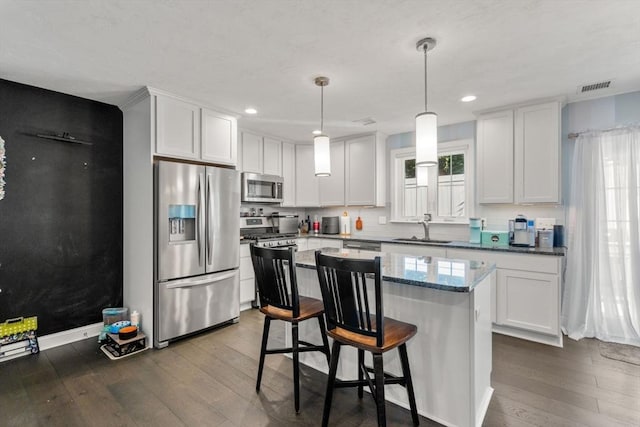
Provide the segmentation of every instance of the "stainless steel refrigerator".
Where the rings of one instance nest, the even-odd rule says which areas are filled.
[[[170,340],[238,318],[239,314],[239,237],[240,175],[236,170],[199,165],[162,161],[157,161],[155,167],[155,241],[154,345],[159,348],[167,346]]]

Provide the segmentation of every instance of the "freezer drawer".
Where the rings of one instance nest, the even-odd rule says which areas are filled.
[[[236,269],[228,271],[184,279],[158,283],[158,296],[157,319],[158,330],[156,334],[158,342],[160,343],[216,325],[239,317],[239,271]]]

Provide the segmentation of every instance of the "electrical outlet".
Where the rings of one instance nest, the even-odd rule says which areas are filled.
[[[378,223],[381,225],[383,225],[387,223],[387,219],[386,216],[379,216],[378,219]]]

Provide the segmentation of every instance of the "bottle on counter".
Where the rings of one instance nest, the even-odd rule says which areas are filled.
[[[136,326],[139,330],[140,328],[140,315],[138,311],[137,310],[133,310],[130,316],[130,322],[131,326]]]
[[[319,234],[320,228],[320,223],[318,219],[317,214],[314,218],[313,227],[313,233],[315,234]]]
[[[536,245],[536,235],[535,224],[534,220],[528,220],[527,225],[528,237],[529,243],[529,247],[535,247]]]
[[[362,230],[363,224],[363,223],[359,215],[355,223],[355,225],[356,230]]]

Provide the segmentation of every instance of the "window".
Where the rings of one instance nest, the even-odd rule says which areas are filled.
[[[457,222],[466,223],[471,215],[473,186],[473,171],[472,167],[473,149],[472,140],[460,140],[438,144],[439,160],[437,167],[415,167],[415,147],[391,150],[391,186],[392,220],[412,222],[422,219],[425,213],[432,213],[432,221]]]

